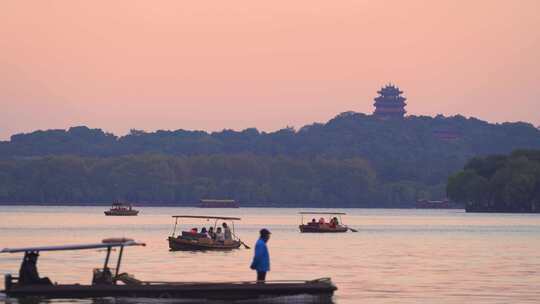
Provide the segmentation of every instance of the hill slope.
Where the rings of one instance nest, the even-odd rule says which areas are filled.
[[[118,160],[127,155],[140,155],[157,154],[173,157],[208,157],[212,155],[224,157],[256,157],[258,162],[269,164],[281,157],[310,166],[317,166],[315,160],[327,159],[339,162],[354,159],[365,164],[365,170],[373,172],[370,189],[367,195],[357,199],[350,197],[346,201],[326,195],[315,195],[305,202],[329,203],[364,206],[370,205],[395,206],[411,206],[416,198],[439,198],[445,195],[446,180],[449,176],[463,167],[467,160],[478,155],[508,153],[515,149],[540,148],[540,131],[528,123],[514,123],[492,124],[473,118],[468,119],[462,116],[446,117],[422,117],[410,116],[402,120],[378,120],[371,116],[347,111],[339,115],[324,124],[314,124],[306,126],[297,131],[289,128],[269,133],[248,129],[239,132],[230,130],[211,133],[187,130],[147,132],[133,130],[129,135],[118,137],[98,129],[90,129],[86,127],[75,127],[68,130],[53,130],[14,135],[11,140],[0,143],[0,158],[4,159],[3,163],[29,162],[28,166],[38,166],[30,158],[67,155],[76,156],[82,159],[105,158]],[[291,201],[290,194],[267,198],[279,203]],[[317,171],[324,178],[332,176],[330,171]],[[310,186],[315,193],[320,186]],[[297,170],[292,165],[286,170]],[[351,187],[356,185],[343,182]],[[193,175],[194,180],[201,176]]]

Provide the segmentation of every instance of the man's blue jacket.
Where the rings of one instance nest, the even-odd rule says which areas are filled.
[[[250,268],[260,272],[268,272],[270,269],[270,261],[268,249],[266,244],[263,239],[260,238],[256,243],[254,255],[252,264],[251,264]]]

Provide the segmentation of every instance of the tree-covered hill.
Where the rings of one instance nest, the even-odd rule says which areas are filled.
[[[449,178],[447,191],[450,198],[456,201],[465,203],[467,211],[478,212],[540,212],[540,150],[517,150],[509,155],[493,155],[472,158],[464,167],[464,169]]]
[[[36,158],[67,155],[79,157],[83,162],[101,158],[119,162],[125,156],[137,155],[147,157],[151,154],[184,158],[217,156],[222,157],[257,157],[259,166],[265,166],[281,158],[299,162],[308,162],[307,166],[314,166],[314,160],[344,162],[349,159],[356,159],[366,164],[373,172],[373,187],[370,195],[361,199],[339,202],[343,204],[398,206],[411,206],[417,198],[440,198],[444,196],[448,176],[461,169],[468,159],[479,155],[508,153],[515,149],[540,148],[540,131],[532,125],[525,123],[492,124],[473,118],[468,119],[462,116],[444,117],[409,116],[404,119],[382,120],[361,113],[345,112],[323,124],[317,123],[305,126],[298,130],[287,128],[273,132],[260,132],[254,128],[241,131],[224,130],[220,132],[187,131],[183,130],[148,132],[133,130],[126,136],[118,137],[98,129],[90,129],[86,127],[75,127],[68,130],[52,130],[13,135],[9,141],[0,142],[0,157],[5,164],[20,164],[27,162],[29,167],[37,165]],[[293,200],[287,195],[265,198],[279,204]],[[327,197],[319,196],[318,200],[305,199],[306,202],[328,203]],[[327,177],[331,173],[324,171],[317,172]],[[352,183],[351,187],[364,187]],[[292,166],[286,170],[297,170]],[[197,179],[199,174],[190,177]]]

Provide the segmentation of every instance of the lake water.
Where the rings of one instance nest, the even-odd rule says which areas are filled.
[[[266,227],[273,232],[269,245],[272,267],[267,279],[309,279],[330,276],[339,289],[334,296],[334,302],[339,304],[362,303],[540,303],[540,215],[494,214],[467,214],[461,210],[335,209],[349,214],[343,218],[345,223],[359,231],[339,234],[301,234],[298,230],[298,209],[256,208],[224,209],[160,208],[141,207],[138,217],[107,217],[103,215],[104,207],[40,207],[0,206],[0,248],[97,242],[107,237],[130,237],[147,243],[147,247],[132,247],[127,249],[121,269],[144,280],[197,281],[238,281],[255,279],[255,274],[249,268],[253,250],[241,249],[229,252],[169,252],[166,239],[172,229],[172,214],[194,214],[239,216],[243,220],[236,223],[236,232],[249,246],[255,242],[260,228]],[[90,282],[92,268],[101,266],[104,253],[93,250],[72,252],[43,252],[39,261],[39,273],[61,283]],[[1,254],[0,259],[0,272],[17,274],[22,254]],[[184,228],[206,225],[210,223],[190,221]]]

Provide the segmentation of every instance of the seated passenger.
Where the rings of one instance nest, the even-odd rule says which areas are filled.
[[[319,223],[320,225],[325,224],[325,220],[322,216],[319,220]]]
[[[216,237],[216,233],[215,235],[214,228],[212,227],[210,227],[208,231],[208,235],[211,239],[215,239]]]
[[[309,225],[317,225],[317,222],[315,218],[312,218],[311,223],[310,221]]]
[[[208,237],[206,227],[203,227],[200,232],[201,236],[204,237]]]
[[[196,228],[192,228],[191,231],[191,233],[196,234],[198,233],[198,229]]]
[[[102,269],[94,269],[93,273],[92,284],[93,285],[112,285],[113,283],[113,277],[111,272],[109,268],[106,268]]]
[[[216,236],[215,240],[219,242],[224,242],[225,238],[225,237],[222,231],[221,227],[218,227],[216,232]]]
[[[45,277],[40,279],[37,269],[37,261],[39,254],[38,252],[26,252],[21,265],[19,272],[19,283],[23,285],[53,285],[49,278]]]
[[[332,228],[336,228],[336,218],[331,218],[330,221],[330,227]]]

